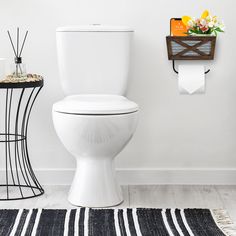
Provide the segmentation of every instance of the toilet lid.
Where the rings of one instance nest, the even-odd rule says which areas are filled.
[[[138,105],[135,103],[122,96],[116,95],[72,95],[74,96],[69,96],[58,102],[53,105],[53,111],[64,113],[75,114],[121,114],[134,112],[138,110]]]

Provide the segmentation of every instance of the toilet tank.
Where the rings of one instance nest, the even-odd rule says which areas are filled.
[[[127,87],[130,55],[130,44],[133,31],[126,27],[94,25],[88,25],[90,26],[66,27],[62,27],[58,28],[56,34],[59,70],[62,87],[66,95],[81,94],[112,94],[125,95]]]

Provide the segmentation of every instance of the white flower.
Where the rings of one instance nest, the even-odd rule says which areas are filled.
[[[212,21],[211,20],[208,24],[209,27],[212,28],[214,27],[215,23]]]
[[[187,24],[191,29],[194,25],[194,21],[193,20],[189,20]]]
[[[225,30],[225,26],[223,21],[221,20],[217,20],[216,19],[215,24],[214,26],[219,28],[224,31]]]
[[[218,22],[218,18],[219,17],[215,16],[214,15],[213,20],[215,23]]]
[[[225,31],[225,26],[223,22],[221,22],[219,26],[220,29],[224,31]]]
[[[200,22],[200,23],[202,26],[206,26],[207,25],[207,21],[205,19],[201,19]]]
[[[206,18],[207,23],[208,22],[211,22],[213,19],[214,18],[210,15],[209,14]]]

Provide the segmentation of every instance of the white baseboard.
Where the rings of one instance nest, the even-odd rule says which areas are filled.
[[[130,168],[128,169],[117,169],[117,176],[120,184],[125,185],[137,185],[160,184],[176,184],[209,185],[236,185],[236,168],[208,169],[190,169],[160,168],[151,169],[147,168]],[[36,169],[35,171],[36,175],[41,183],[45,185],[70,185],[72,181],[73,177],[74,171],[73,169]]]

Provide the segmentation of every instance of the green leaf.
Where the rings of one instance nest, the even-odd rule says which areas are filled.
[[[225,32],[220,28],[219,27],[214,30],[220,32]]]

